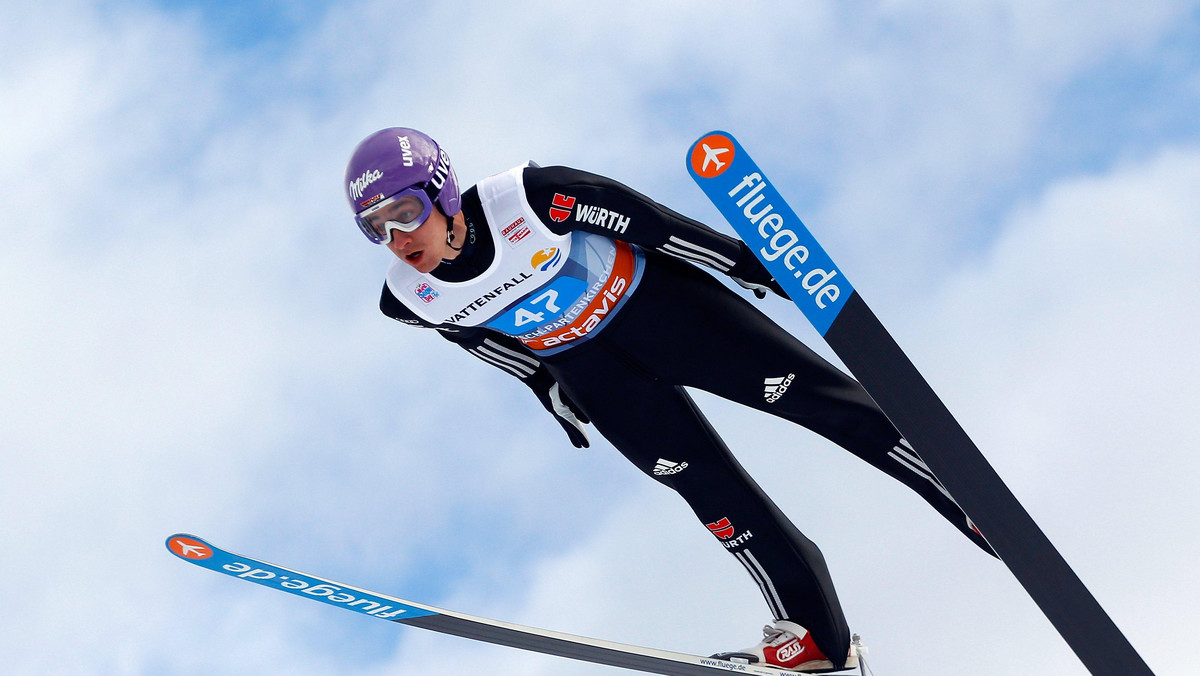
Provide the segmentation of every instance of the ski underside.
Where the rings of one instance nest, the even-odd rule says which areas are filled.
[[[551,631],[468,615],[389,596],[282,567],[221,549],[196,536],[182,533],[170,536],[166,541],[167,549],[178,557],[196,565],[233,577],[384,620],[475,640],[577,660],[650,673],[683,676],[710,676],[720,673],[734,673],[764,676],[779,676],[797,673],[766,666],[746,664],[607,641]],[[863,652],[856,641],[854,650]]]

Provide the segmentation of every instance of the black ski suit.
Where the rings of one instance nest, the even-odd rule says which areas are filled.
[[[828,363],[747,301],[692,264],[704,264],[737,279],[778,288],[747,246],[670,210],[610,179],[563,167],[528,167],[522,174],[526,199],[543,224],[558,235],[581,229],[642,247],[646,257],[645,272],[627,304],[586,342],[547,356],[526,348],[518,339],[487,329],[429,324],[410,311],[385,285],[380,309],[394,319],[441,329],[444,337],[526,382],[553,414],[547,392],[555,382],[607,440],[644,473],[679,493],[710,532],[744,566],[759,587],[775,619],[788,619],[809,629],[818,647],[837,664],[848,654],[850,633],[821,551],[799,531],[743,469],[683,387],[696,388],[797,423],[825,437],[912,488],[977,545],[993,553],[963,512],[857,382]],[[461,281],[486,268],[497,245],[497,224],[487,223],[474,188],[463,194],[463,209],[473,240],[454,261],[443,263],[432,275],[448,281]],[[564,194],[607,212],[588,211],[589,217],[561,218]],[[566,422],[562,423],[578,446],[586,442]]]

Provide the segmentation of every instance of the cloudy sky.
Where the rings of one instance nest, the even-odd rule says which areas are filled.
[[[1159,674],[1198,674],[1199,455],[1191,429],[1200,399],[1200,3],[971,0],[597,3],[44,1],[34,10],[6,2],[0,10],[0,567],[0,649],[8,674],[470,674],[598,676],[621,672],[400,627],[225,578],[179,562],[162,547],[165,536],[183,530],[268,561],[453,610],[620,641],[703,654],[750,645],[769,616],[755,585],[672,494],[636,471],[603,441],[578,451],[522,385],[433,335],[390,322],[375,307],[389,254],[358,235],[340,192],[345,159],[358,140],[382,126],[413,125],[441,140],[466,185],[529,159],[601,172],[730,233],[684,169],[688,144],[711,128],[733,131],[801,215],[1141,654]],[[697,399],[740,459],[828,559],[853,629],[863,635],[879,675],[1084,673],[1077,660],[1003,566],[980,554],[912,494],[809,432],[698,393]],[[762,304],[781,323],[828,354],[796,308],[774,298]]]

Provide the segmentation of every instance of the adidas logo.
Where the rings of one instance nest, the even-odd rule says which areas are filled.
[[[654,475],[661,476],[673,475],[683,471],[688,467],[688,462],[677,463],[659,458],[653,472]]]
[[[768,403],[773,403],[780,399],[786,392],[795,377],[791,372],[786,377],[768,378],[764,379],[764,397]]]

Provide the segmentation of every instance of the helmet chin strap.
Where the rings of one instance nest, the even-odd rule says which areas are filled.
[[[464,216],[464,224],[468,231],[469,236],[468,241],[459,246],[454,246],[455,234],[453,229],[454,217],[447,217],[447,243],[448,247],[455,251],[462,251],[463,247],[468,243],[473,243],[475,240],[475,234],[474,229],[470,222]],[[440,205],[438,205],[439,210],[440,212]]]
[[[463,245],[455,247],[453,243],[455,238],[455,234],[453,230],[454,218],[448,216],[446,220],[447,224],[447,244],[453,251],[462,251]],[[439,211],[441,210],[438,204]]]

